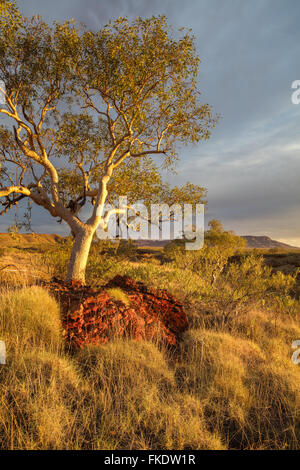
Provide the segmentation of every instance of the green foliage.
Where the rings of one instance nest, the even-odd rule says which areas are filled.
[[[175,241],[165,247],[165,253],[168,258],[175,262],[177,266],[185,269],[189,269],[197,273],[210,284],[213,285],[224,269],[228,261],[229,257],[240,251],[245,245],[245,240],[237,236],[232,232],[228,232],[224,230],[220,222],[214,221],[209,222],[210,228],[205,234],[204,241],[204,246],[201,250],[189,251],[185,250],[185,240]]]
[[[215,124],[209,106],[200,104],[196,81],[199,60],[195,51],[194,39],[187,31],[177,40],[168,26],[165,17],[160,16],[147,19],[138,18],[129,23],[128,18],[121,18],[105,26],[102,30],[95,33],[88,31],[83,36],[83,62],[81,77],[90,89],[97,90],[102,100],[122,111],[124,119],[119,119],[117,132],[122,136],[125,130],[127,135],[126,122],[131,124],[131,133],[140,137],[131,143],[133,154],[147,149],[145,143],[154,138],[157,142],[157,136],[164,130],[163,139],[170,155],[175,155],[174,143],[178,140],[184,143],[209,137],[209,128]],[[126,139],[123,148],[127,146]]]
[[[92,254],[89,258],[86,271],[87,273],[87,278],[89,283],[93,283],[98,284],[103,280],[104,275],[110,272],[116,261],[111,257],[95,255]]]
[[[62,279],[64,279],[66,275],[68,263],[73,243],[72,237],[68,237],[63,239],[54,246],[44,252],[42,256],[43,265],[47,266],[48,270],[52,276]]]
[[[19,233],[19,228],[18,223],[17,225],[16,223],[11,226],[10,225],[7,229],[7,232],[13,237]]]
[[[55,107],[60,99],[65,96],[67,82],[70,77],[69,59],[72,46],[76,48],[76,34],[71,22],[66,22],[62,25],[57,24],[52,28],[36,16],[31,19],[23,18],[14,4],[9,2],[1,5],[0,28],[0,76],[6,86],[7,94],[15,105],[24,106],[26,115],[31,119],[36,118],[37,111],[36,106],[42,106],[46,97],[51,97],[48,107]]]
[[[115,263],[114,257],[116,246],[110,242],[94,242],[91,247],[90,254],[87,266],[87,276],[90,282],[100,282],[104,274],[108,272]],[[60,279],[65,279],[67,271],[69,259],[74,241],[73,237],[70,236],[57,243],[54,247],[45,251],[42,256],[43,264],[47,266],[48,270],[51,275]]]
[[[283,312],[288,308],[289,313],[296,312],[299,308],[298,302],[290,296],[296,285],[297,271],[292,275],[287,275],[280,272],[273,273],[272,268],[265,265],[263,257],[255,252],[244,252],[245,240],[237,236],[232,232],[225,232],[219,221],[214,220],[209,223],[209,229],[206,233],[204,247],[198,251],[185,251],[184,240],[177,241],[170,244],[165,248],[165,256],[172,261],[174,266],[188,272],[193,272],[199,277],[197,295],[193,294],[193,298],[201,301],[201,314],[206,311],[206,320],[211,325],[218,325],[223,327],[232,326],[240,315],[245,314],[257,306],[273,309]]]
[[[1,1],[0,3],[0,23],[1,21],[3,35],[7,34],[7,35],[11,34],[13,38],[14,36],[23,23],[22,17],[16,5],[16,0],[10,1]]]
[[[197,82],[199,59],[195,47],[195,39],[190,32],[183,29],[175,33],[168,25],[165,17],[137,18],[130,22],[127,18],[119,18],[98,31],[93,31],[77,26],[73,20],[48,25],[38,15],[30,19],[22,16],[14,2],[1,3],[0,18],[0,80],[6,84],[6,107],[0,110],[11,122],[0,128],[0,198],[4,198],[2,214],[6,212],[25,198],[29,198],[59,220],[67,223],[75,237],[79,230],[96,230],[97,224],[106,225],[109,211],[99,216],[97,209],[107,202],[114,205],[118,196],[126,194],[129,204],[140,201],[146,203],[191,203],[204,202],[205,188],[188,183],[181,188],[173,188],[162,182],[159,165],[150,158],[158,154],[163,160],[163,168],[173,168],[177,158],[177,147],[208,139],[217,119],[208,104],[201,102]],[[80,213],[86,204],[93,206],[92,215],[86,220],[79,220]],[[62,266],[67,252],[63,251],[58,254],[57,269],[60,276],[67,269]],[[31,205],[22,225],[30,228]],[[92,272],[101,270],[94,259],[89,263]],[[84,279],[84,268],[80,275]]]
[[[36,143],[37,154],[33,156],[18,147],[12,128],[3,128],[1,137],[6,143],[5,147],[19,151],[18,163],[25,165],[24,173],[32,178],[31,165],[43,166],[40,153],[52,160],[57,157],[55,164],[59,178],[59,193],[64,203],[82,195],[83,189],[87,191],[97,188],[107,160],[116,163],[115,172],[110,182],[111,200],[118,194],[127,194],[130,200],[142,198],[152,202],[155,194],[170,197],[170,188],[162,183],[158,167],[151,161],[149,155],[161,153],[167,166],[176,160],[176,146],[178,142],[186,144],[208,138],[216,120],[209,105],[200,103],[200,94],[197,88],[197,76],[199,61],[195,48],[194,37],[187,30],[175,35],[163,15],[147,19],[137,18],[130,23],[127,18],[120,18],[96,32],[78,28],[72,20],[50,26],[37,16],[30,19],[22,17],[14,2],[2,2],[0,20],[0,79],[4,81],[9,99],[9,116],[14,119],[14,109],[23,109],[22,121],[18,130],[18,138],[24,142],[29,138],[31,147]],[[172,200],[184,194],[197,197],[198,186],[186,185],[178,195],[178,187],[171,192]],[[45,190],[49,192],[51,176],[49,171],[40,179]],[[62,103],[70,105],[66,113],[60,111]],[[7,172],[2,174],[3,183],[8,184]],[[141,163],[137,156],[146,156],[146,162]],[[79,113],[75,103],[80,105],[85,110]],[[118,169],[119,164],[124,162],[124,169]],[[34,127],[35,133],[31,133],[30,127]]]
[[[126,305],[128,306],[130,305],[130,301],[127,294],[121,289],[119,288],[109,288],[111,289],[107,289],[107,291],[112,298],[116,301],[118,301],[122,302]]]
[[[255,255],[245,255],[240,262],[233,262],[228,265],[213,287],[203,294],[210,305],[210,310],[214,313],[217,322],[221,321],[223,325],[229,323],[233,323],[238,315],[246,313],[258,305],[263,306],[267,303],[272,305],[275,299],[287,296],[296,283],[295,279],[291,276],[286,276],[281,273],[272,274],[271,269],[263,264],[263,258]]]
[[[137,247],[136,243],[132,240],[120,240],[117,251],[117,256],[124,258],[128,258],[135,257],[137,254]]]

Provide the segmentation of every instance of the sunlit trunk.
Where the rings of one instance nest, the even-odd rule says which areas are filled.
[[[68,281],[79,281],[83,284],[85,284],[85,275],[87,263],[94,232],[87,228],[83,228],[75,234],[75,239],[70,258],[68,267],[67,278]]]

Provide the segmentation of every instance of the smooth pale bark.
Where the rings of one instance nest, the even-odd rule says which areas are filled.
[[[94,233],[94,231],[90,229],[85,227],[78,231],[75,236],[75,239],[70,258],[68,267],[67,278],[68,281],[78,281],[85,285],[85,274],[87,262],[92,241]]]
[[[88,223],[80,226],[81,227],[76,226],[75,235],[75,239],[69,262],[67,276],[67,281],[78,281],[85,285],[85,274],[88,258],[93,237],[98,227],[99,223],[103,222],[103,214],[104,204],[108,193],[107,190],[107,185],[111,176],[113,168],[112,166],[108,166],[106,173],[102,179],[93,213],[91,217],[87,222]]]

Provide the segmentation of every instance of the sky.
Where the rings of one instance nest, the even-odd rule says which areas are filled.
[[[203,102],[208,102],[221,117],[209,141],[181,149],[176,174],[168,177],[169,182],[178,185],[187,181],[204,186],[208,191],[208,203],[206,220],[214,218],[220,219],[226,229],[231,229],[241,235],[266,235],[295,246],[300,246],[300,106],[292,103],[292,82],[300,79],[300,2],[296,0],[187,0],[54,0],[18,0],[19,9],[28,17],[38,13],[49,22],[71,18],[85,23],[90,29],[99,29],[109,21],[122,16],[132,18],[164,14],[173,28],[186,27],[191,28],[196,39],[196,47],[201,60],[198,79]],[[37,209],[33,214],[33,228],[40,233],[63,233],[64,227],[56,224],[47,213]],[[0,232],[12,222],[13,213],[0,219]]]

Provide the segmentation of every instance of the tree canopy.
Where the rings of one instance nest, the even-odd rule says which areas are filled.
[[[98,31],[91,31],[76,25],[73,20],[48,26],[40,17],[23,18],[13,1],[0,2],[0,78],[6,103],[0,107],[0,115],[5,116],[5,124],[0,129],[0,198],[4,213],[24,198],[30,198],[35,203],[43,207],[53,216],[65,221],[76,238],[84,239],[94,233],[99,224],[105,227],[104,203],[125,192],[131,200],[159,201],[202,202],[206,192],[202,187],[189,184],[181,188],[171,188],[162,182],[157,157],[162,157],[161,164],[165,168],[172,166],[178,157],[178,145],[187,145],[208,138],[216,120],[209,105],[201,102],[197,82],[199,60],[195,49],[194,38],[189,31],[182,30],[176,34],[168,25],[165,17],[138,18],[130,22],[125,18],[120,18]],[[94,205],[87,220],[81,220],[80,211],[88,201]]]

